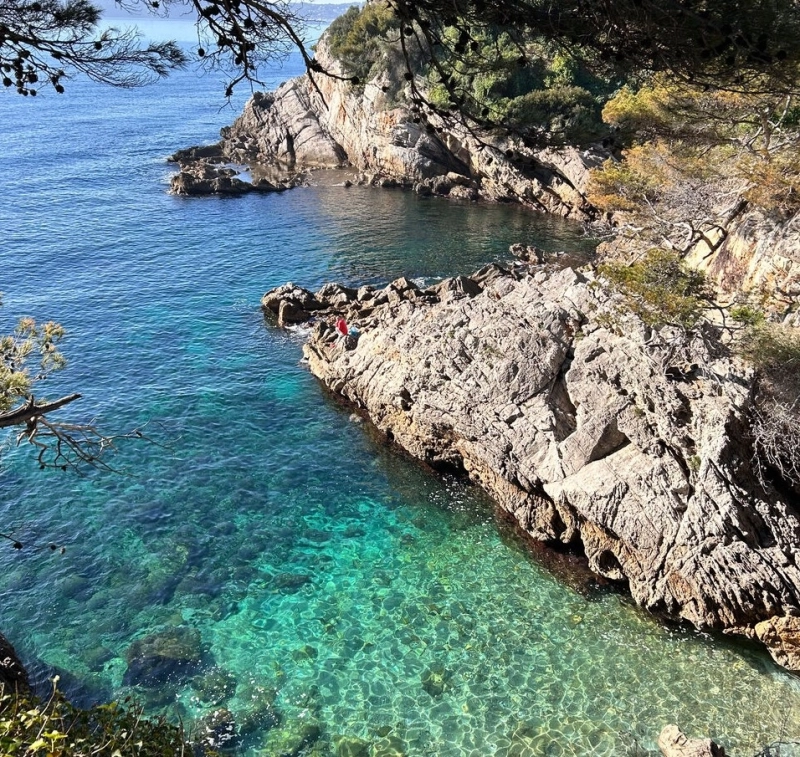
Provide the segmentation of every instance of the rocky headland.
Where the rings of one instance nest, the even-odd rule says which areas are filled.
[[[471,276],[451,278],[424,290],[403,278],[380,290],[327,285],[315,294],[290,284],[267,293],[261,304],[284,324],[315,320],[304,352],[311,370],[328,388],[362,410],[380,430],[409,453],[435,467],[464,472],[486,489],[532,538],[581,548],[595,573],[626,584],[636,602],[656,614],[685,619],[699,628],[724,630],[762,641],[781,665],[800,670],[800,512],[792,489],[779,490],[758,480],[752,467],[753,449],[747,421],[753,405],[752,370],[730,353],[709,324],[692,337],[669,329],[655,331],[619,307],[616,297],[589,272],[521,264],[507,268],[491,265]],[[340,315],[359,332],[339,337],[331,321]]]
[[[431,115],[424,125],[403,92],[405,84],[401,70],[389,66],[366,84],[354,86],[322,36],[315,52],[320,67],[334,75],[308,74],[287,81],[272,93],[254,93],[235,122],[222,130],[219,144],[181,150],[170,157],[181,169],[172,179],[171,191],[176,194],[225,194],[263,191],[307,182],[313,170],[350,167],[359,173],[358,182],[387,187],[404,186],[425,194],[434,194],[457,199],[514,202],[557,215],[586,220],[596,215],[584,196],[590,168],[599,165],[608,153],[599,149],[533,149],[509,136],[498,136]],[[246,171],[255,177],[269,171],[282,177],[249,189],[235,172]]]

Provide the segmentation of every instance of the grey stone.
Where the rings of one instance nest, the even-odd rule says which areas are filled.
[[[374,424],[411,454],[435,466],[465,470],[537,540],[582,545],[594,572],[627,584],[635,601],[649,610],[686,619],[701,628],[725,629],[763,640],[781,663],[797,669],[800,658],[792,652],[800,610],[800,573],[796,558],[800,535],[800,512],[781,490],[764,490],[753,475],[747,425],[752,399],[752,374],[736,361],[712,353],[701,338],[681,344],[681,365],[698,366],[677,382],[665,374],[665,367],[676,364],[672,353],[679,333],[654,334],[633,316],[619,315],[609,294],[585,275],[568,269],[527,273],[489,266],[467,279],[455,279],[428,290],[405,289],[410,282],[397,281],[371,299],[367,310],[349,303],[348,320],[354,319],[362,331],[356,350],[325,349],[328,330],[314,329],[304,350],[311,371],[333,390],[366,412]],[[441,296],[462,289],[465,296]]]
[[[659,736],[658,745],[665,757],[725,757],[724,749],[716,744],[710,739],[688,739],[679,729],[677,725],[672,724],[664,727]]]
[[[585,197],[590,168],[600,164],[607,154],[598,150],[583,151],[567,147],[557,150],[537,150],[470,125],[431,116],[430,131],[413,122],[416,115],[398,96],[390,101],[380,89],[386,80],[404,82],[401,61],[387,63],[398,67],[357,89],[350,85],[340,63],[332,57],[324,34],[316,46],[316,59],[324,69],[338,76],[301,76],[284,83],[274,93],[254,93],[233,125],[222,129],[220,144],[211,148],[193,148],[175,153],[185,171],[173,180],[172,191],[179,194],[233,193],[244,189],[235,182],[210,184],[209,180],[185,175],[187,167],[200,160],[225,160],[250,166],[276,166],[290,175],[309,169],[351,166],[359,172],[359,182],[384,186],[410,186],[422,194],[446,195],[457,200],[486,199],[519,202],[535,209],[587,220],[594,214]],[[525,168],[505,156],[508,149],[536,169]]]

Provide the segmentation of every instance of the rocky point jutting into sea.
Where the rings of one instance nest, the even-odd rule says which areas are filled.
[[[423,290],[403,278],[378,291],[328,285],[315,295],[289,284],[264,295],[263,306],[289,322],[315,316],[316,323],[304,351],[311,371],[335,392],[365,411],[374,424],[409,453],[435,466],[465,471],[498,501],[534,539],[582,546],[595,573],[627,583],[636,602],[654,612],[685,618],[701,628],[720,628],[762,640],[779,663],[798,668],[797,636],[800,631],[800,573],[796,562],[800,517],[789,495],[763,488],[752,472],[746,419],[752,403],[748,370],[700,336],[676,351],[677,334],[656,334],[634,316],[621,316],[593,275],[566,268],[489,266],[470,277],[457,277]],[[342,315],[361,332],[356,338],[340,339],[330,324],[331,315]]]
[[[351,167],[360,173],[360,181],[385,186],[408,186],[419,192],[443,195],[462,200],[482,199],[522,203],[535,209],[585,221],[595,214],[583,195],[589,167],[599,165],[608,154],[602,149],[533,150],[510,138],[487,141],[462,125],[439,120],[424,127],[414,111],[402,102],[403,78],[399,71],[385,70],[362,88],[350,85],[339,62],[332,57],[324,36],[317,45],[316,58],[322,67],[341,78],[307,74],[287,81],[273,93],[255,93],[233,125],[222,130],[222,139],[218,144],[177,151],[171,158],[181,169],[172,179],[171,191],[178,194],[240,193],[282,189],[308,180],[308,170]],[[231,166],[245,166],[253,177],[251,182],[242,181]]]
[[[411,454],[432,465],[467,472],[535,539],[581,548],[595,573],[627,585],[634,599],[650,611],[762,641],[781,665],[800,670],[800,513],[792,486],[773,485],[754,474],[750,420],[754,405],[753,371],[720,343],[718,327],[708,324],[691,337],[678,330],[650,328],[633,314],[626,314],[593,271],[550,267],[535,259],[529,264],[491,267],[423,290],[404,278],[381,290],[331,285],[314,294],[290,284],[267,293],[262,304],[284,324],[313,319],[315,325],[304,351],[311,371],[333,391],[363,411],[380,430]],[[608,155],[603,149],[531,150],[509,136],[480,139],[462,125],[429,118],[436,128],[422,128],[409,107],[397,104],[401,78],[385,71],[361,88],[321,75],[290,80],[273,93],[254,96],[217,146],[182,151],[174,156],[182,170],[172,179],[174,193],[205,193],[231,163],[249,167],[255,189],[270,191],[303,182],[309,169],[353,167],[365,183],[407,187],[460,200],[516,201],[537,210],[583,220],[599,216],[584,197],[589,171]],[[727,293],[739,287],[775,292],[795,302],[800,291],[800,246],[791,224],[780,227],[746,206],[704,247],[695,251],[695,264]],[[338,338],[331,321],[339,315],[359,329],[358,337]],[[342,74],[322,39],[316,54],[324,68]],[[283,181],[257,179],[267,168],[282,170]]]
[[[354,87],[341,64],[332,54],[324,34],[315,49],[320,67],[336,76],[309,74],[286,81],[274,93],[255,92],[232,125],[222,129],[219,143],[179,150],[169,159],[181,169],[171,178],[172,193],[194,195],[281,191],[308,182],[316,169],[355,169],[358,182],[384,187],[400,186],[461,201],[483,200],[518,203],[535,210],[584,221],[599,220],[612,226],[617,219],[600,214],[586,199],[590,171],[612,155],[601,143],[584,150],[571,147],[535,149],[512,135],[492,132],[429,112],[424,127],[416,110],[404,95],[403,69],[388,64],[370,81]],[[686,258],[693,266],[707,274],[726,301],[742,291],[774,303],[787,323],[797,324],[800,295],[800,229],[797,216],[780,223],[746,202],[740,202],[718,223],[712,224]],[[622,237],[600,247],[610,255],[635,256],[640,250]]]

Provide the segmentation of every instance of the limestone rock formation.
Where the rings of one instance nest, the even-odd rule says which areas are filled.
[[[753,209],[745,213],[726,229],[717,229],[712,234],[713,250],[707,243],[699,244],[686,261],[693,266],[704,271],[727,299],[732,299],[744,292],[749,293],[762,306],[766,297],[771,301],[769,308],[788,325],[800,326],[800,228],[797,217],[784,224],[771,220],[760,211]]]
[[[312,80],[308,74],[283,83],[274,93],[256,93],[247,103],[240,117],[222,131],[219,145],[178,151],[173,157],[189,175],[192,162],[214,161],[245,165],[255,171],[264,166],[277,167],[288,177],[313,169],[350,166],[361,172],[362,182],[385,186],[410,186],[420,193],[445,195],[462,200],[484,199],[517,202],[543,211],[581,219],[591,218],[593,210],[584,197],[589,168],[600,164],[606,153],[596,150],[583,151],[574,148],[534,150],[511,138],[496,136],[432,117],[429,127],[417,122],[405,96],[402,70],[382,72],[365,85],[353,86],[330,53],[324,36],[317,45],[316,58],[322,67],[341,78],[315,74]],[[193,183],[175,179],[172,187],[176,193],[192,192]]]
[[[467,471],[537,540],[581,544],[595,573],[627,583],[634,600],[651,611],[685,619],[702,628],[726,629],[764,640],[780,662],[797,668],[797,658],[784,653],[796,637],[796,616],[800,616],[800,512],[786,494],[762,488],[752,473],[747,421],[751,403],[749,372],[721,348],[715,334],[687,342],[677,333],[655,333],[632,316],[618,314],[612,297],[588,274],[518,265],[510,271],[493,264],[472,276],[449,279],[423,291],[404,278],[380,290],[329,286],[314,295],[296,287],[264,297],[265,308],[277,314],[284,306],[313,315],[316,322],[304,351],[312,371],[331,389],[367,413],[375,425],[414,456],[437,467]],[[361,332],[357,337],[339,338],[331,323],[340,313]]]
[[[793,670],[800,670],[800,617],[791,616],[789,617],[774,617],[756,624],[755,629],[755,637],[769,647],[775,659],[782,665]]]

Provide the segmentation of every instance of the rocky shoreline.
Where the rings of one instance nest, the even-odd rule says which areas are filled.
[[[431,115],[424,126],[404,95],[403,70],[385,70],[362,86],[354,86],[331,54],[324,35],[316,47],[316,58],[322,68],[336,77],[306,74],[283,83],[274,93],[255,92],[232,125],[221,130],[221,139],[217,144],[179,150],[169,159],[181,169],[171,180],[171,192],[179,195],[242,194],[253,191],[272,191],[308,182],[313,170],[349,167],[358,173],[358,183],[389,187],[402,186],[424,194],[434,194],[460,200],[482,200],[518,203],[533,209],[585,221],[597,215],[584,196],[590,168],[601,164],[609,152],[599,147],[588,150],[567,147],[560,149],[533,149],[515,138],[491,133]],[[240,173],[249,172],[254,178],[266,170],[272,178],[262,184],[241,180]]]
[[[507,269],[496,265],[422,289],[403,278],[380,290],[327,285],[315,294],[290,284],[267,293],[261,304],[284,324],[315,320],[304,352],[311,370],[329,389],[365,412],[377,428],[414,456],[442,469],[463,471],[489,492],[532,538],[575,546],[583,550],[594,573],[626,584],[637,604],[653,612],[687,620],[697,627],[741,634],[764,643],[779,664],[800,670],[800,571],[797,560],[800,514],[788,494],[763,488],[752,470],[746,420],[752,404],[751,372],[720,346],[717,333],[682,341],[679,333],[655,333],[631,315],[624,315],[593,273],[522,264]],[[339,337],[331,322],[340,315],[359,332]]]

